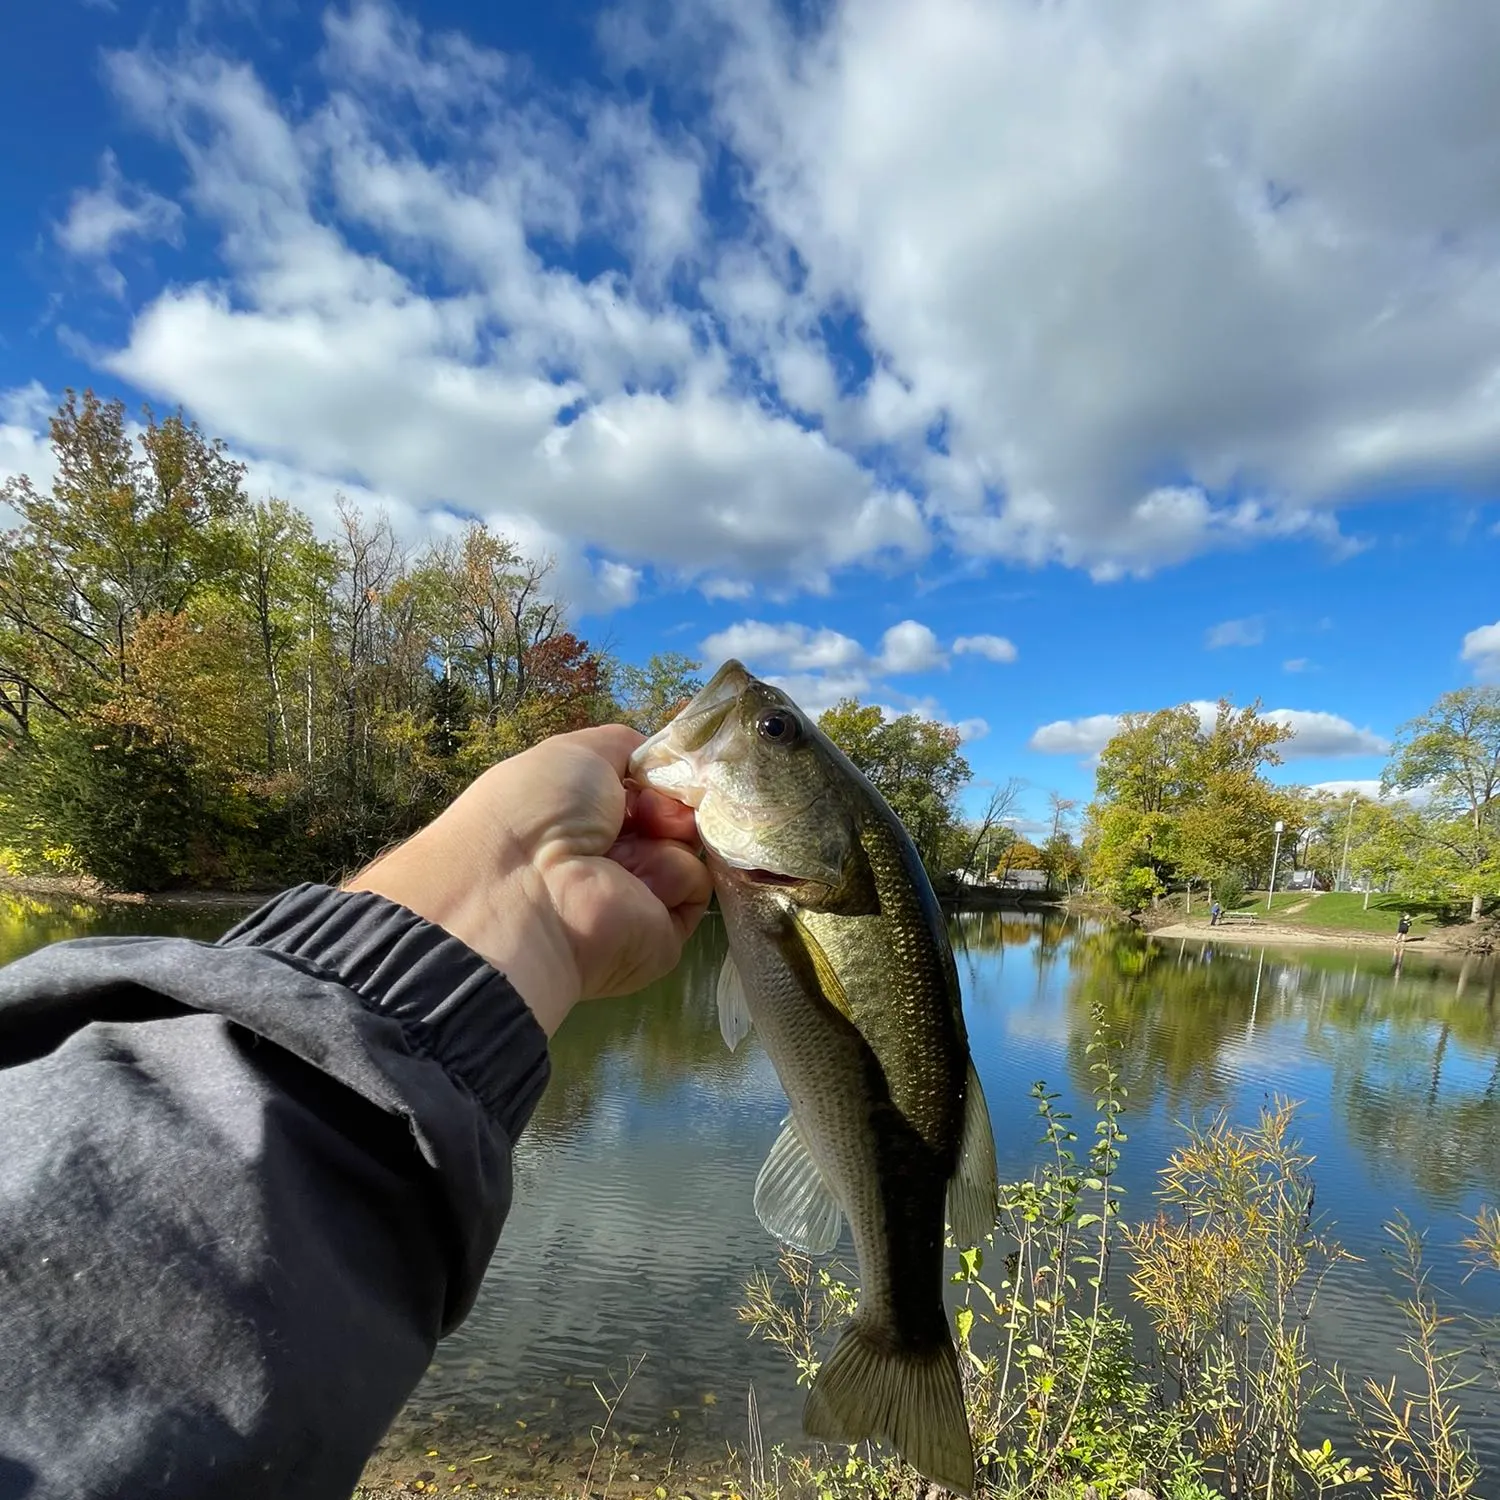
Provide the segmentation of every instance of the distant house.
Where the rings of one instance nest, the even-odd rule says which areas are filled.
[[[1032,891],[1045,891],[1048,884],[1046,872],[1039,870],[1023,870],[1013,869],[1006,872],[1003,879],[995,882],[1003,888]]]

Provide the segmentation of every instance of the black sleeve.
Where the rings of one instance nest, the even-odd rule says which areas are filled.
[[[512,1146],[547,1081],[546,1037],[507,981],[457,939],[381,897],[305,885],[276,898],[214,945],[167,938],[88,939],[54,945],[0,969],[0,1500],[73,1500],[103,1496],[346,1500],[368,1455],[426,1368],[437,1340],[468,1314],[510,1202]]]

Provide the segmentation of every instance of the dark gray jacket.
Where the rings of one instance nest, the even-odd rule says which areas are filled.
[[[347,1498],[370,1452],[426,1368],[437,1341],[468,1314],[510,1202],[512,1147],[548,1079],[546,1038],[510,984],[457,939],[383,898],[303,885],[269,903],[215,944],[168,938],[99,938],[57,944],[0,969],[0,1500],[82,1500],[82,1496]]]

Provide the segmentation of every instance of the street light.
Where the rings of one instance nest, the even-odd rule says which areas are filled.
[[[1276,836],[1267,897],[1267,911],[1269,912],[1271,908],[1277,866],[1279,859],[1279,850],[1280,838],[1284,828],[1284,821],[1278,820],[1274,825],[1274,831]]]

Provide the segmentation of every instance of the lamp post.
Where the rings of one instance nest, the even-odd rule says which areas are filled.
[[[1284,827],[1284,822],[1279,820],[1274,824],[1275,842],[1267,898],[1267,912],[1271,909],[1277,866],[1279,859],[1279,848],[1280,840]]]

